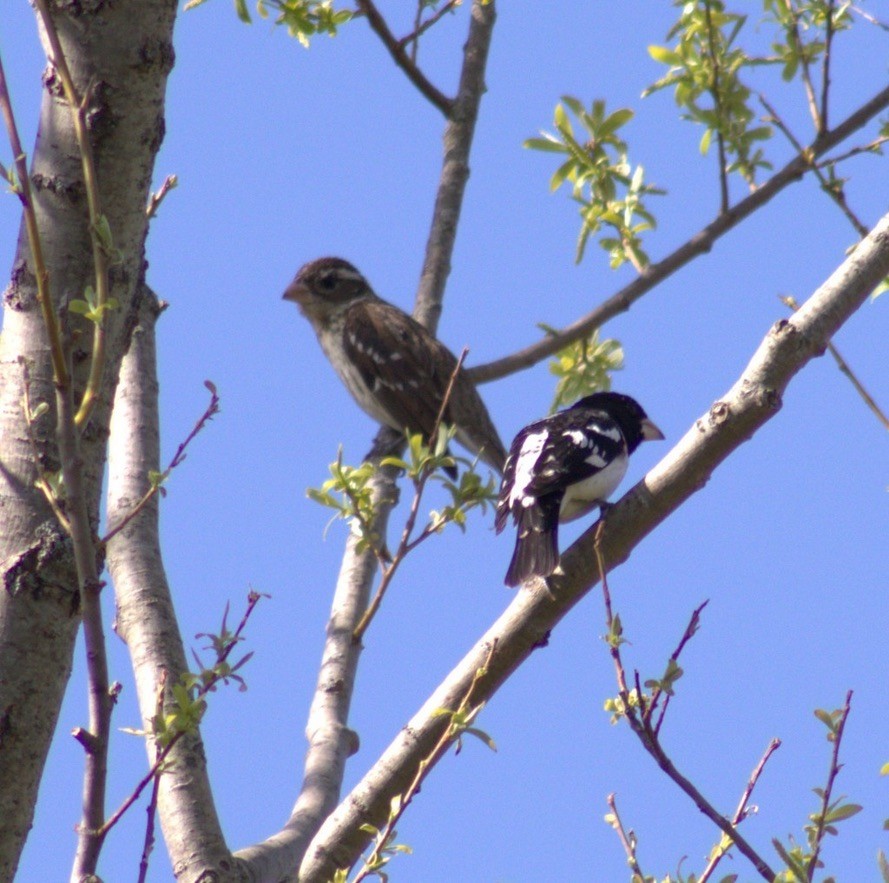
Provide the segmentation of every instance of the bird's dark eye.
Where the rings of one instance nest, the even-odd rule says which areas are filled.
[[[331,271],[320,276],[318,284],[321,289],[327,291],[331,291],[336,287],[337,279],[336,274]]]

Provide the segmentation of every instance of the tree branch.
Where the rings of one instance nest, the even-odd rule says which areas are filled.
[[[160,551],[157,496],[153,496],[107,543],[108,565],[113,579],[117,603],[116,631],[129,647],[142,718],[147,721],[155,714],[160,680],[165,677],[171,686],[188,667]],[[159,309],[153,294],[143,287],[137,325],[121,368],[110,428],[107,520],[120,523],[149,490],[148,472],[159,470],[159,428],[154,327]],[[237,875],[216,814],[206,768],[206,758],[199,734],[181,738],[168,756],[171,762],[160,778],[157,803],[168,851],[180,883],[188,883],[216,872],[221,880],[231,880]],[[146,739],[150,765],[157,759],[154,739]]]
[[[782,393],[792,378],[813,358],[822,352],[833,334],[850,317],[889,270],[889,214],[793,316],[775,323],[733,387],[702,416],[659,464],[620,501],[610,508],[601,546],[610,570],[622,563],[641,540],[706,483],[717,466],[779,411]],[[300,883],[328,881],[338,868],[350,867],[369,841],[361,826],[368,823],[379,827],[387,816],[391,798],[403,792],[422,759],[427,756],[446,725],[434,711],[456,706],[497,640],[486,677],[479,681],[476,701],[488,699],[552,629],[599,579],[595,553],[597,525],[591,526],[561,557],[564,574],[549,579],[549,591],[526,587],[439,686],[317,834],[300,869]]]
[[[469,158],[481,100],[485,90],[485,71],[496,15],[495,2],[484,3],[474,0],[470,12],[470,23],[458,90],[443,137],[444,157],[414,311],[414,317],[435,334],[440,316],[446,283],[450,272],[451,262],[465,189],[470,173]]]
[[[402,69],[408,78],[425,97],[446,117],[450,117],[454,103],[429,81],[407,53],[402,42],[395,37],[372,0],[356,0],[357,7],[366,17],[371,27],[381,40],[398,67]]]
[[[337,806],[347,758],[357,750],[357,735],[348,728],[348,717],[361,645],[352,640],[353,632],[369,602],[371,587],[378,567],[373,550],[358,551],[359,538],[350,535],[346,545],[335,592],[315,695],[310,710],[306,733],[309,742],[302,788],[285,828],[265,841],[236,853],[249,866],[251,874],[276,874],[289,881],[323,822]],[[493,1],[486,4],[474,0],[458,90],[444,134],[444,159],[414,314],[434,334],[439,316],[469,169],[468,162],[480,101],[484,91],[484,74],[495,17]],[[385,469],[374,480],[374,506],[379,516],[374,531],[384,537],[389,515],[398,497],[394,470]],[[384,431],[376,450],[391,446],[392,438]]]
[[[889,105],[889,87],[886,87],[832,130],[816,138],[813,143],[755,191],[736,204],[727,212],[718,216],[685,243],[658,263],[650,265],[644,273],[590,312],[565,328],[517,352],[494,361],[467,369],[468,376],[477,384],[496,380],[533,366],[576,340],[586,337],[606,322],[630,308],[639,299],[675,272],[700,255],[709,252],[718,239],[792,183],[802,178],[816,158],[833,148],[866,124]]]

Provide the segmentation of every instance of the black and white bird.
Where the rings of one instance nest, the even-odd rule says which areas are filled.
[[[305,264],[298,272],[282,297],[295,302],[313,327],[324,352],[357,404],[373,419],[402,433],[407,430],[429,439],[457,361],[453,353],[407,313],[377,296],[361,273],[346,260],[328,256]],[[456,441],[501,473],[507,453],[472,381],[462,368],[457,375],[443,420],[456,428]]]
[[[664,439],[662,433],[633,398],[614,392],[598,392],[583,398],[568,408],[524,427],[514,439],[505,465],[495,518],[495,527],[498,534],[504,529],[510,513],[517,528],[516,546],[505,579],[506,586],[516,586],[536,576],[547,577],[555,571],[559,561],[558,524],[582,516],[597,506],[604,508],[608,497],[617,487],[626,473],[629,457],[644,440]]]

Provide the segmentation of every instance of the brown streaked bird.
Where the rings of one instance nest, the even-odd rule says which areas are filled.
[[[377,296],[361,273],[351,263],[336,257],[324,257],[303,265],[282,297],[295,302],[311,324],[329,361],[358,405],[375,420],[400,432],[407,430],[429,438],[457,360],[453,353],[407,313]],[[501,473],[507,453],[475,387],[462,368],[458,374],[443,419],[456,428],[456,441]]]

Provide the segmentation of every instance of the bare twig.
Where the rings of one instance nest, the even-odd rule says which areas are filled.
[[[496,380],[533,366],[576,340],[586,337],[609,320],[627,310],[638,300],[675,272],[697,257],[710,251],[717,240],[792,183],[800,179],[811,168],[813,161],[837,145],[866,124],[889,105],[889,87],[886,87],[832,130],[824,133],[755,191],[731,207],[729,211],[717,217],[681,246],[658,263],[650,265],[642,275],[610,297],[589,313],[560,331],[549,333],[542,339],[519,351],[488,363],[467,369],[468,376],[477,384]]]
[[[370,26],[379,37],[398,67],[402,69],[408,78],[422,94],[446,117],[450,117],[454,102],[431,83],[407,54],[402,44],[392,33],[383,17],[372,0],[356,0],[357,7],[366,17]]]
[[[431,530],[424,530],[419,538],[412,540],[420,503],[426,484],[431,475],[431,469],[424,468],[415,481],[414,494],[409,512],[396,550],[390,563],[383,567],[380,585],[378,589],[353,632],[353,640],[359,643],[377,612],[398,568],[408,553],[431,534]],[[469,349],[464,347],[451,374],[428,441],[430,449],[434,449],[443,418],[452,394],[455,383]]]
[[[641,881],[648,879],[643,873],[637,859],[635,835],[631,831],[627,832],[624,827],[617,809],[615,793],[607,795],[607,802],[613,819],[612,826],[616,830],[627,857],[627,863],[635,875],[634,879]]]
[[[190,443],[205,427],[210,420],[219,413],[219,398],[214,383],[205,380],[205,385],[210,392],[211,399],[209,404],[188,435],[178,447],[168,466],[160,475],[155,477],[149,488],[142,497],[99,541],[103,546],[130,523],[161,490],[163,484],[175,468],[179,466],[185,458],[186,450]]]
[[[816,831],[813,850],[807,866],[807,874],[810,881],[814,879],[814,873],[818,865],[819,854],[827,823],[826,819],[830,806],[833,787],[837,776],[841,768],[839,761],[839,753],[845,725],[850,712],[853,691],[849,690],[839,717],[833,739],[833,748],[827,782],[821,796],[821,808],[815,820]]]
[[[843,190],[832,186],[821,170],[823,164],[811,163],[810,168],[818,180],[823,190],[834,202],[840,209],[861,237],[867,235],[868,229],[853,212],[846,201]],[[772,121],[801,155],[805,150],[801,144],[775,109],[763,95],[759,94],[759,99]]]
[[[755,787],[768,761],[772,755],[781,745],[780,739],[774,738],[769,744],[750,777],[732,819],[732,825],[739,825],[748,815],[748,803]],[[729,843],[725,849],[720,848],[716,849],[698,879],[698,883],[706,883],[728,850]]]
[[[146,214],[148,219],[153,218],[167,194],[178,185],[178,177],[174,174],[167,175],[158,191],[150,195],[148,204],[146,208]]]
[[[159,786],[160,781],[159,776],[155,776],[150,800],[146,810],[146,828],[142,854],[141,856],[137,883],[146,883],[150,855],[153,850],[155,842],[155,824]]]
[[[849,8],[851,12],[855,13],[871,24],[885,31],[889,32],[889,23],[883,22],[861,7],[855,4],[851,4]]]
[[[419,37],[434,25],[457,6],[461,4],[462,0],[449,0],[426,20],[422,22],[422,14],[424,7],[423,2],[418,2],[417,11],[414,24],[414,31],[397,41],[403,48],[411,44],[411,60],[416,64]]]
[[[889,431],[889,418],[863,386],[855,374],[832,342],[828,342],[827,348],[837,363],[839,370],[845,374],[861,397],[884,427]],[[792,296],[784,296],[779,299],[793,311],[799,310],[799,305]]]
[[[472,707],[473,696],[481,679],[486,676],[492,658],[497,648],[496,639],[490,646],[486,661],[476,672],[459,704],[454,710],[440,709],[438,716],[449,716],[450,722],[427,756],[420,761],[409,785],[398,801],[397,805],[378,834],[373,848],[353,882],[358,883],[374,873],[382,854],[393,834],[396,825],[420,789],[423,781],[432,768],[477,716],[485,703],[480,703]]]
[[[110,691],[106,646],[100,599],[103,584],[99,578],[93,529],[90,523],[84,486],[79,437],[75,425],[73,393],[70,387],[57,390],[57,436],[65,490],[66,511],[69,521],[79,588],[88,674],[89,743],[86,747],[83,789],[83,809],[72,877],[79,879],[95,873],[104,838],[101,829],[104,821],[110,722],[113,703]]]

